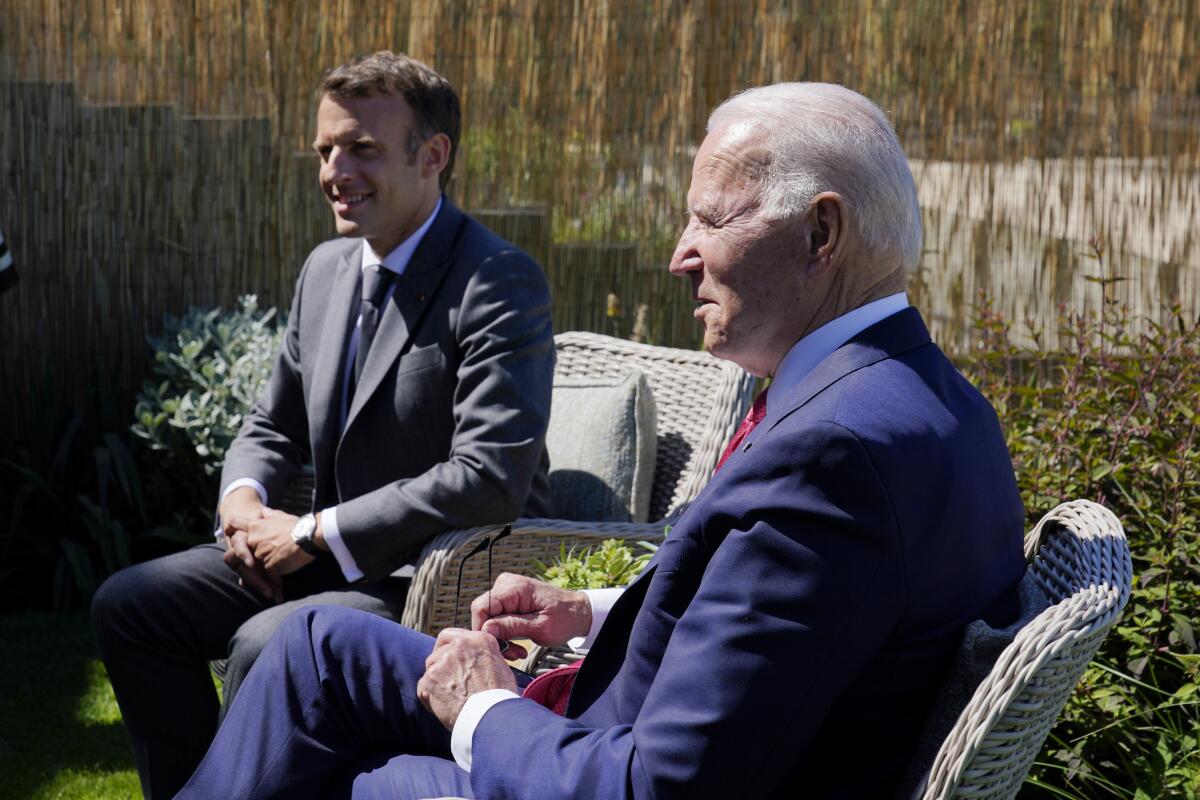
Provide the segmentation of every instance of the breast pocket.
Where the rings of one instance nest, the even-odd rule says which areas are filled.
[[[669,538],[660,543],[656,556],[656,572],[663,574],[673,573],[678,571],[685,559],[695,547],[694,543],[690,540],[682,537]]]
[[[642,608],[669,631],[693,599],[704,568],[701,548],[695,540],[687,538],[671,538],[661,543],[657,555],[655,570]]]
[[[425,347],[412,349],[403,355],[400,359],[397,370],[397,374],[405,374],[437,368],[446,369],[446,359],[440,347],[435,345]]]
[[[450,451],[454,428],[454,399],[456,380],[454,369],[436,345],[413,349],[401,357],[392,378],[391,397],[395,419],[399,422],[394,433],[406,453],[404,457],[409,463],[427,467],[446,458]]]

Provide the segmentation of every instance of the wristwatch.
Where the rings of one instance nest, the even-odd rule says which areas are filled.
[[[316,557],[322,553],[313,539],[317,523],[314,515],[310,513],[299,518],[291,531],[291,536],[294,542],[306,553]]]

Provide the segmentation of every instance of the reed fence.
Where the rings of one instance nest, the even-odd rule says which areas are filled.
[[[861,91],[887,109],[912,160],[927,223],[926,254],[911,291],[944,347],[967,348],[967,321],[976,291],[989,291],[1009,317],[1042,326],[1051,347],[1057,303],[1096,309],[1105,290],[1153,319],[1174,302],[1194,318],[1200,311],[1200,8],[1196,0],[859,0],[843,3],[692,0],[329,0],[0,0],[0,222],[23,279],[0,303],[0,442],[39,413],[40,386],[79,400],[88,385],[106,384],[126,406],[146,373],[147,335],[158,331],[162,315],[193,305],[232,305],[237,294],[257,292],[261,304],[285,305],[305,252],[333,232],[308,150],[321,72],[355,54],[385,48],[407,51],[445,73],[461,91],[467,128],[451,196],[538,257],[552,279],[558,327],[630,334],[640,304],[646,335],[660,344],[696,345],[687,288],[664,273],[679,228],[692,157],[711,107],[740,88],[782,80],[834,80]],[[1104,242],[1104,262],[1090,260],[1089,238]],[[620,299],[612,316],[607,295]]]

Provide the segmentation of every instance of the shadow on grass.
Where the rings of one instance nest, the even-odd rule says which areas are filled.
[[[33,798],[54,786],[54,796],[127,797],[131,784],[136,793],[137,780],[128,774],[133,768],[128,740],[102,666],[98,662],[85,611],[57,615],[45,614],[0,618],[0,721],[0,797]],[[102,788],[111,782],[123,788],[115,794]],[[74,791],[61,786],[65,774],[75,786]]]

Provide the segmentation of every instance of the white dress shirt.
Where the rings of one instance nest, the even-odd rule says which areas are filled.
[[[909,305],[906,293],[900,292],[866,304],[835,319],[800,339],[781,360],[772,379],[766,400],[768,414],[772,398],[784,398],[822,361],[855,335],[891,315],[905,309]],[[507,689],[492,689],[472,694],[462,708],[452,731],[451,750],[458,765],[469,773],[472,761],[472,743],[474,732],[483,716],[497,703],[520,697]],[[592,606],[592,625],[587,638],[568,643],[577,650],[590,646],[612,606],[623,591],[619,588],[586,591]]]
[[[374,251],[364,238],[362,245],[361,265],[363,270],[377,266],[392,271],[398,277],[404,273],[415,251],[441,210],[443,201],[440,197],[435,209],[420,227],[387,255],[382,257]],[[337,525],[337,505],[321,510],[321,523],[324,539],[347,581],[355,581],[362,578],[363,574],[342,538]],[[340,405],[340,428],[344,429],[347,417],[349,382],[355,365],[362,319],[359,315],[348,343],[346,365],[342,382],[342,401]],[[255,489],[264,505],[269,505],[267,491],[261,482],[252,477],[244,477],[232,481],[222,494],[222,500],[232,491],[242,486],[249,486]],[[381,304],[381,308],[389,301],[397,285],[393,280]],[[218,529],[217,535],[220,539],[223,534]]]

